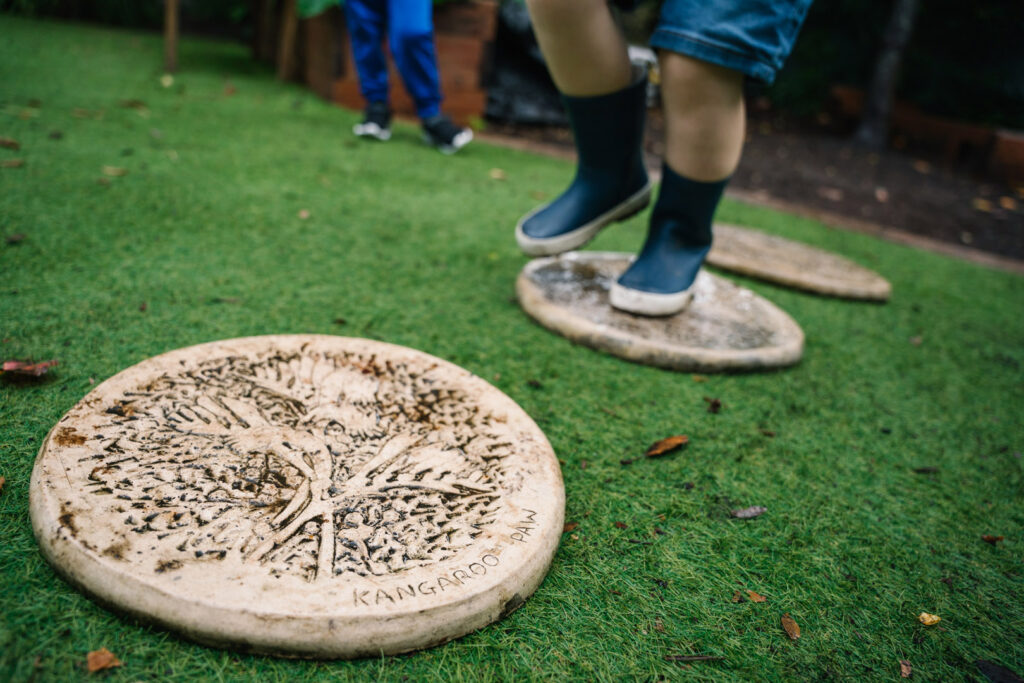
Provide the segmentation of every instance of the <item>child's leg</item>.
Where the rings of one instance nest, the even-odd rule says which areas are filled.
[[[433,7],[430,0],[388,0],[389,43],[394,60],[407,90],[413,99],[420,119],[427,120],[440,114],[441,95],[433,31],[432,15]]]
[[[722,180],[730,176],[738,164],[743,143],[745,127],[745,112],[742,92],[743,74],[737,71],[672,52],[662,51],[659,59],[662,79],[662,96],[666,127],[666,144],[665,161],[675,172],[693,180],[707,182]]]
[[[605,0],[527,0],[537,37],[553,79],[563,93],[563,100],[572,126],[578,157],[577,174],[570,187],[552,202],[524,216],[516,226],[516,239],[521,249],[529,255],[555,254],[577,248],[591,239],[606,225],[627,218],[644,208],[649,201],[650,190],[641,150],[646,102],[646,80],[632,80],[626,43],[614,20]]]
[[[559,90],[566,95],[580,97],[607,94],[624,88],[631,83],[630,64],[624,37],[616,24],[605,0],[526,0],[537,39],[552,77]]]
[[[344,7],[347,25],[360,84],[361,93],[368,104],[388,103],[388,73],[386,60],[382,48],[382,42],[387,19],[383,0],[346,0]]]

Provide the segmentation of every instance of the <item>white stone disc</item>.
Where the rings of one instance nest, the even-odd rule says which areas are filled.
[[[210,644],[263,653],[322,658],[377,656],[433,646],[482,627],[515,610],[541,584],[563,529],[564,491],[557,459],[542,431],[513,400],[470,372],[419,351],[369,340],[314,335],[239,338],[180,349],[139,363],[98,386],[64,416],[45,439],[32,475],[30,505],[33,528],[44,555],[65,578],[102,602]]]
[[[891,284],[876,273],[848,259],[828,251],[756,230],[725,224],[715,224],[713,246],[707,258],[708,264],[721,269],[818,294],[853,299],[887,301],[891,294]]]
[[[560,256],[536,259],[526,265],[517,279],[516,288],[518,299],[524,310],[542,325],[576,342],[635,362],[682,371],[708,371],[749,370],[785,366],[798,362],[802,355],[804,336],[802,330],[790,316],[763,298],[726,280],[701,271],[694,285],[694,298],[688,308],[680,314],[662,318],[637,316],[613,309],[609,302],[609,287],[630,263],[630,254],[605,252],[571,252]]]

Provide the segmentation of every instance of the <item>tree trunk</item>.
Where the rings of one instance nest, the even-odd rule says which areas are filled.
[[[871,149],[880,150],[886,146],[890,114],[893,102],[896,83],[905,48],[910,36],[919,8],[919,0],[896,0],[883,37],[883,43],[879,53],[872,79],[866,94],[865,103],[861,122],[854,136],[855,141]]]

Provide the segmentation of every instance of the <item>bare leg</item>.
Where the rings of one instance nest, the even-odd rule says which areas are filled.
[[[730,176],[738,164],[744,139],[745,111],[742,93],[743,75],[736,71],[671,52],[661,51],[660,58],[663,103],[666,122],[666,162],[675,172],[690,179],[705,182],[719,181]]]
[[[581,97],[601,95],[618,91],[630,84],[631,72],[625,40],[611,13],[606,0],[526,0],[538,41],[555,84],[561,92],[567,95]]]

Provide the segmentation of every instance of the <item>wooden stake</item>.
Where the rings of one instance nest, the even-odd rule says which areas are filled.
[[[285,0],[282,12],[281,31],[279,45],[277,79],[282,80],[288,80],[294,72],[295,60],[295,48],[298,20],[296,4],[296,0]]]
[[[179,7],[179,0],[165,0],[164,39],[164,70],[169,73],[176,72],[178,65]]]

